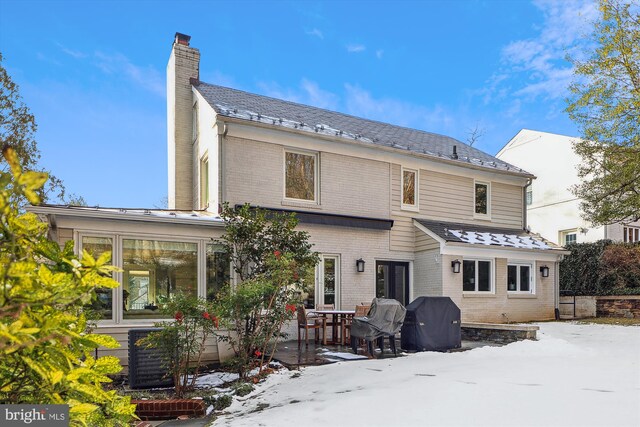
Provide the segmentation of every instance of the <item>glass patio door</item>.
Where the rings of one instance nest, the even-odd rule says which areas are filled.
[[[409,303],[409,262],[380,261],[376,261],[376,298],[383,298],[396,299],[404,305]]]
[[[340,309],[340,258],[336,255],[321,255],[321,259],[318,267],[316,300],[314,305],[323,304],[333,304],[336,309]]]

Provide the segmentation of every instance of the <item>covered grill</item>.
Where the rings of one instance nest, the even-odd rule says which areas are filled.
[[[407,312],[405,320],[401,330],[401,348],[406,350],[425,351],[441,351],[461,347],[461,311],[449,297],[419,297],[406,307]]]
[[[357,350],[357,339],[363,339],[369,343],[380,338],[389,337],[391,346],[395,354],[395,345],[394,338],[395,334],[399,332],[405,318],[406,310],[399,301],[392,299],[374,298],[368,315],[363,317],[354,317],[351,326],[351,344],[355,353]]]

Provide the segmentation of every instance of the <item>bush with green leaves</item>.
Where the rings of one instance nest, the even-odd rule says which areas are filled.
[[[218,317],[214,314],[215,310],[212,304],[204,299],[193,296],[178,293],[162,307],[161,312],[172,317],[171,321],[158,322],[154,325],[162,330],[150,333],[147,337],[141,339],[135,344],[148,348],[156,348],[160,350],[163,363],[174,382],[175,393],[177,397],[183,397],[184,393],[194,388],[200,368],[207,341],[218,327]]]
[[[244,379],[252,366],[256,364],[261,372],[268,366],[272,359],[277,343],[283,336],[281,331],[283,324],[295,315],[296,305],[300,303],[302,294],[309,284],[313,286],[312,274],[318,261],[318,254],[312,251],[308,233],[296,229],[298,222],[293,214],[269,213],[246,205],[232,209],[225,203],[221,215],[225,222],[225,233],[219,241],[230,255],[234,269],[240,281],[237,285],[227,284],[221,291],[216,300],[224,332],[218,335],[218,339],[228,343],[234,352],[234,358],[227,363]]]
[[[115,288],[119,284],[110,277],[113,269],[109,264],[110,254],[106,253],[95,259],[85,251],[80,258],[73,253],[73,242],[68,242],[62,249],[58,244],[47,239],[47,226],[31,213],[19,214],[19,203],[26,198],[32,205],[39,202],[38,192],[47,180],[46,173],[22,172],[15,150],[5,146],[2,153],[11,170],[10,174],[0,171],[0,404],[69,404],[71,426],[126,426],[134,417],[135,405],[131,405],[129,397],[119,396],[115,390],[107,391],[102,385],[111,381],[108,375],[118,374],[122,368],[115,356],[92,357],[94,350],[99,347],[115,348],[120,345],[110,336],[88,333],[84,307],[94,299],[96,288]]]
[[[629,295],[640,294],[640,246],[636,244],[620,243],[615,243],[609,240],[602,240],[592,243],[580,243],[567,245],[567,249],[571,251],[570,255],[566,256],[560,264],[560,289],[575,292],[576,295]]]

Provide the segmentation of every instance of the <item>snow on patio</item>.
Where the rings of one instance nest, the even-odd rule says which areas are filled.
[[[486,426],[640,426],[640,326],[586,325],[554,322],[540,324],[539,341],[523,341],[500,347],[484,347],[458,353],[419,353],[392,359],[352,361],[302,369],[299,374],[285,370],[271,376],[251,394],[233,403],[227,415],[216,420],[213,426],[458,426],[463,425]]]

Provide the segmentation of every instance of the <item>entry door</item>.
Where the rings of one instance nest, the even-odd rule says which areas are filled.
[[[376,297],[383,298],[396,299],[404,305],[409,303],[409,262],[380,261],[376,261]]]

